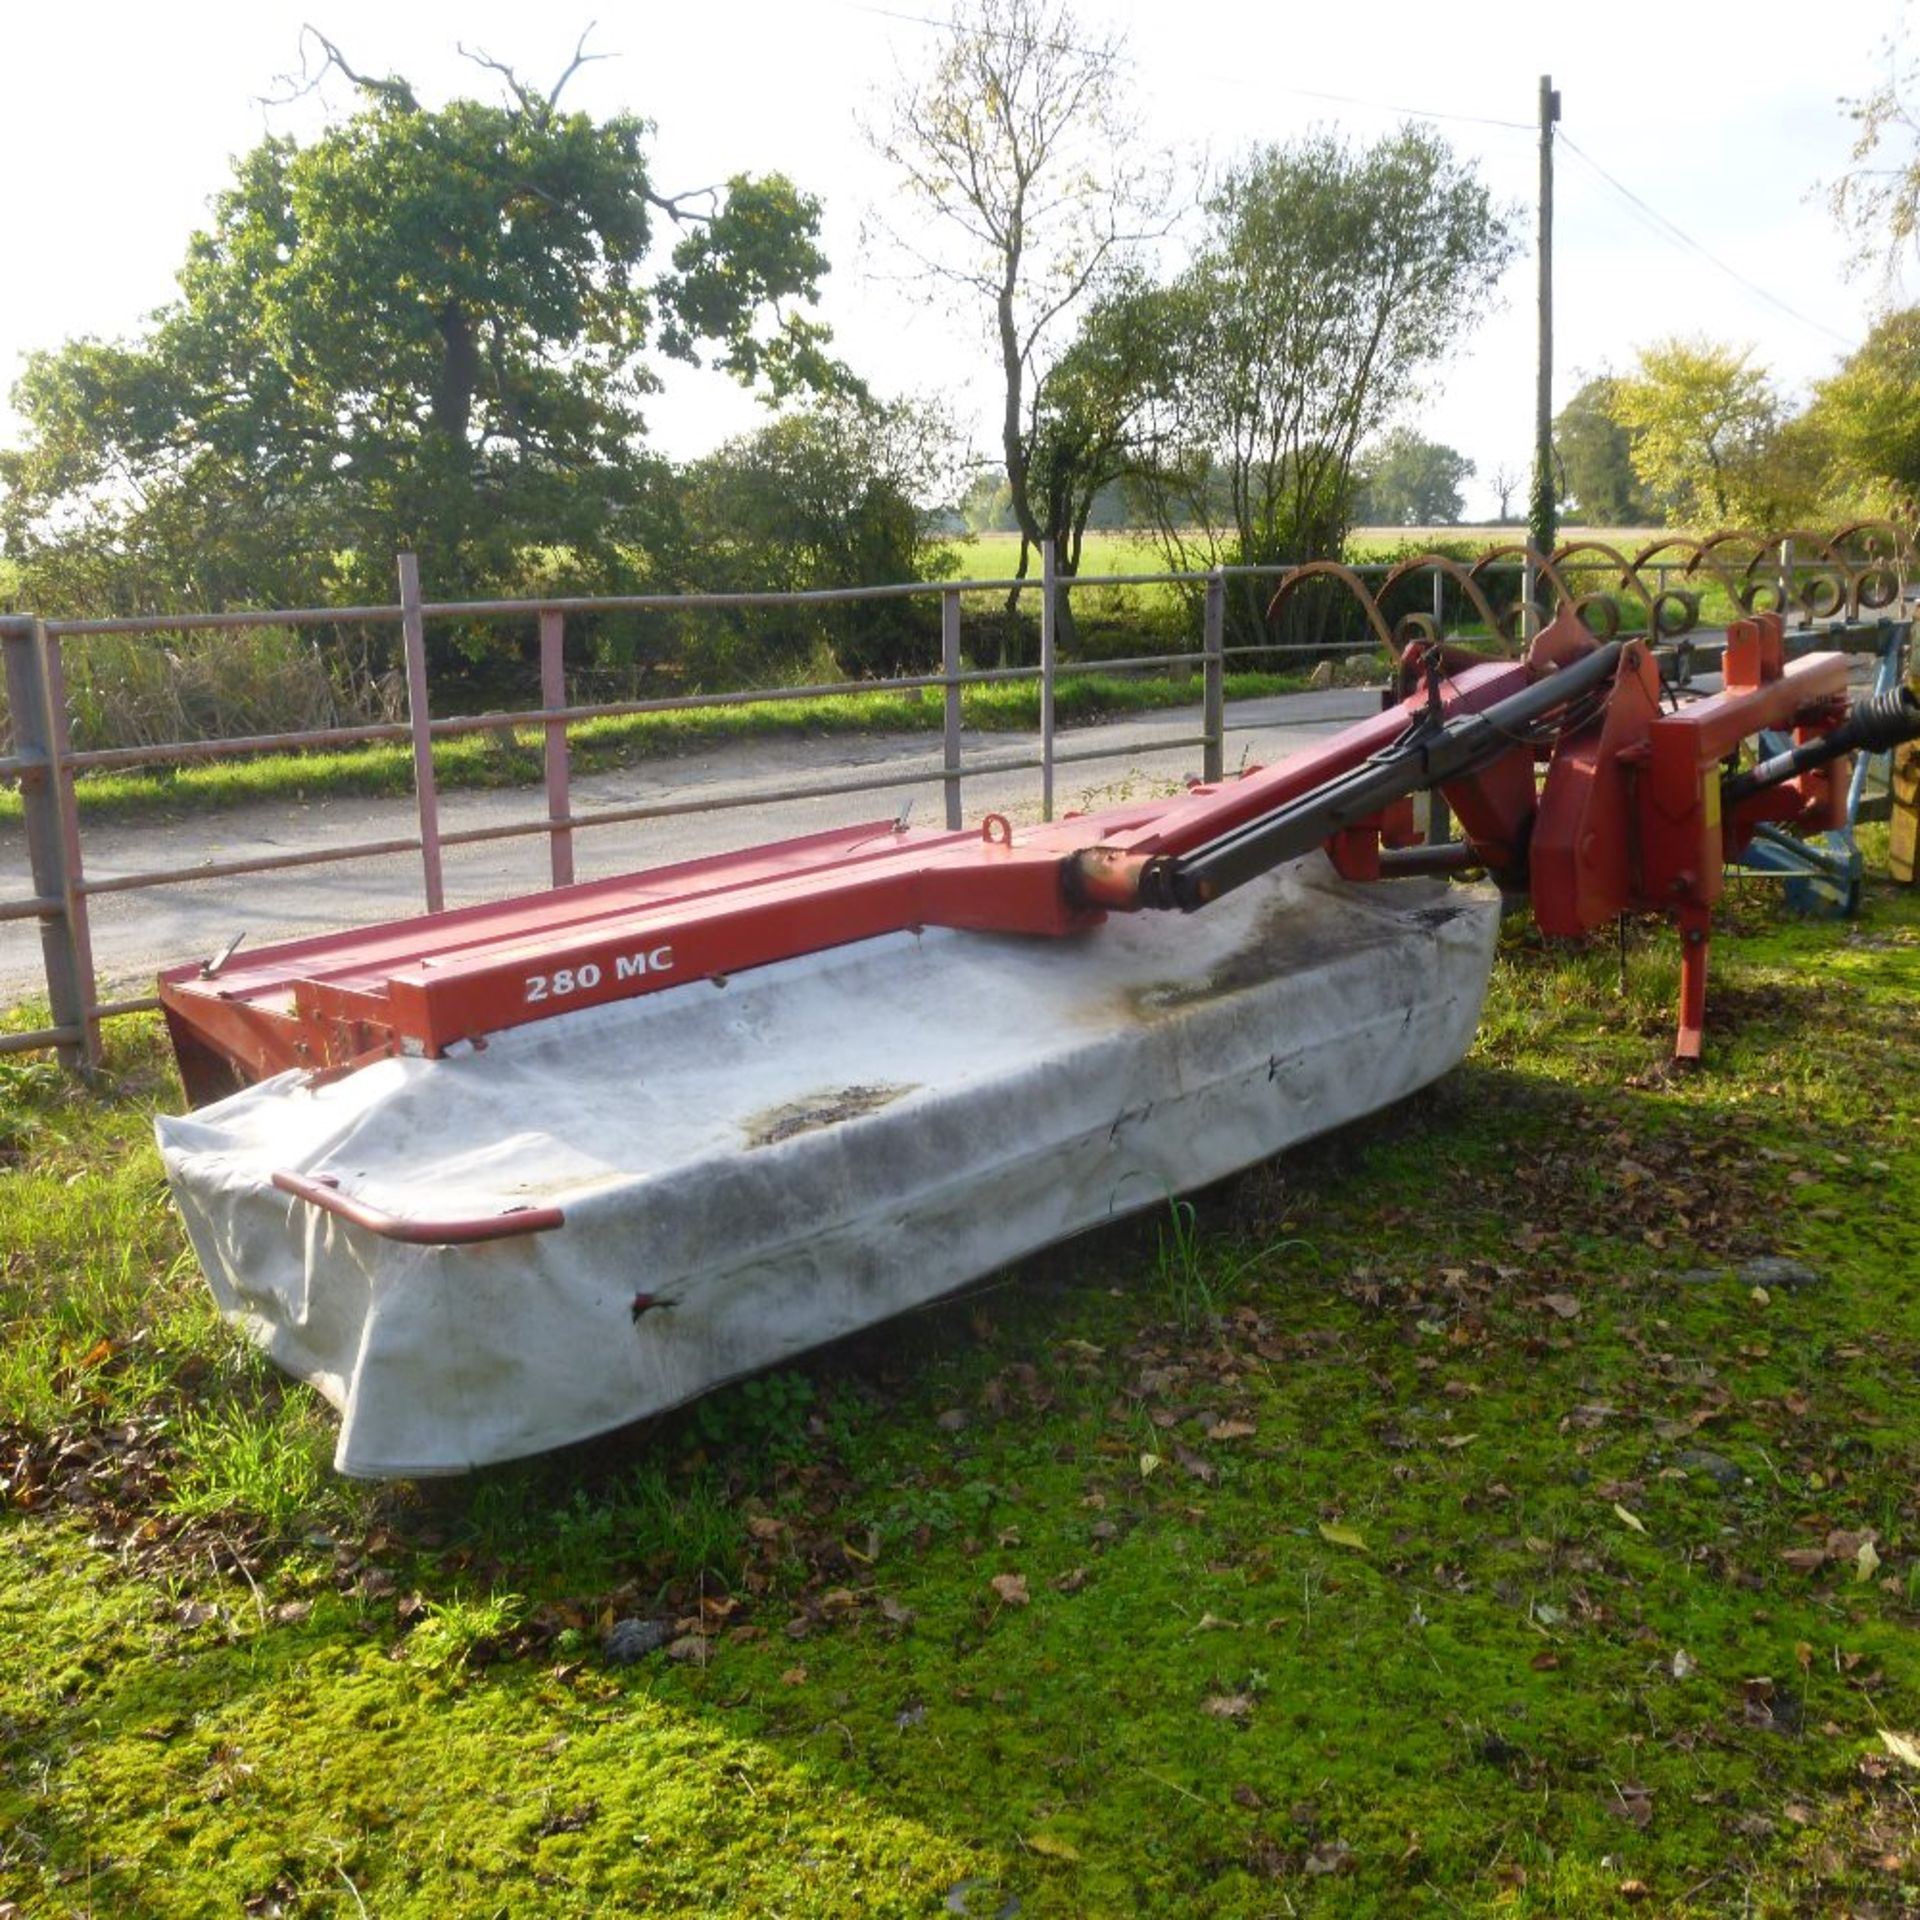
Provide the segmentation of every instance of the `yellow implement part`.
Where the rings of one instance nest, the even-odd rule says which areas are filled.
[[[1920,741],[1908,741],[1896,751],[1893,762],[1889,871],[1896,881],[1912,884],[1916,877],[1916,859],[1920,852]]]

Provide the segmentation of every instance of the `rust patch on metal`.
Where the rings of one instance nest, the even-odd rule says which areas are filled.
[[[893,1085],[856,1085],[830,1090],[765,1111],[745,1123],[746,1144],[750,1149],[772,1145],[808,1132],[818,1131],[878,1111],[917,1088],[911,1084]]]

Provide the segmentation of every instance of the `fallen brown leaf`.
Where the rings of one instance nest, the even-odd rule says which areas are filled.
[[[1649,1789],[1633,1783],[1622,1783],[1616,1786],[1614,1799],[1609,1803],[1609,1810],[1627,1820],[1637,1828],[1644,1829],[1650,1823],[1653,1812],[1653,1796]]]
[[[991,1588],[1003,1603],[1009,1606],[1027,1606],[1031,1602],[1025,1575],[1004,1573],[993,1577],[990,1583]]]

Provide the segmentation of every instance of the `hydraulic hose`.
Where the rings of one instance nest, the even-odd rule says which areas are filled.
[[[1920,700],[1911,687],[1903,685],[1857,704],[1847,719],[1824,735],[1756,764],[1753,768],[1722,781],[1722,804],[1733,805],[1852,752],[1884,752],[1920,736]]]

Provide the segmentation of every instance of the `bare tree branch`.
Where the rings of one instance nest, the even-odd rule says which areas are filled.
[[[598,22],[589,21],[579,37],[571,60],[549,90],[546,97],[549,111],[557,108],[562,92],[580,67],[591,62],[607,59],[612,55],[586,53],[586,43]]]
[[[463,43],[456,43],[457,52],[475,64],[498,75],[530,122],[542,130],[549,125],[564,89],[581,66],[614,56],[587,52],[587,42],[597,23],[590,22],[580,35],[571,59],[549,90],[543,94],[520,79],[515,69],[479,47],[469,48]]]
[[[282,93],[262,97],[264,105],[287,105],[312,93],[320,86],[329,71],[336,70],[357,88],[406,112],[419,111],[419,100],[411,84],[401,75],[378,77],[362,74],[352,67],[335,43],[310,23],[303,23],[300,34],[301,69],[299,75],[285,74],[277,77]],[[310,42],[316,43],[324,56],[317,67],[311,65]]]
[[[456,42],[456,51],[464,58],[483,68],[497,74],[517,102],[523,114],[536,125],[545,125],[547,116],[545,103],[520,80],[512,67],[490,55],[482,48],[469,48],[462,42]]]
[[[1080,443],[1046,402],[1052,373],[1066,347],[1068,323],[1123,261],[1132,241],[1157,231],[1151,208],[1164,212],[1168,201],[1155,164],[1144,159],[1126,94],[1122,38],[1084,31],[1065,0],[954,0],[950,37],[924,76],[900,77],[887,126],[865,129],[869,145],[898,169],[910,201],[937,220],[890,236],[927,276],[968,292],[983,312],[1001,379],[999,437],[1012,505],[1025,549],[1053,538],[1071,555],[1099,474],[1090,459],[1073,469]]]
[[[722,188],[716,184],[671,195],[660,194],[650,186],[644,192],[646,203],[668,216],[677,225],[710,222],[714,216]],[[704,210],[688,208],[686,203],[702,200],[708,203]]]

